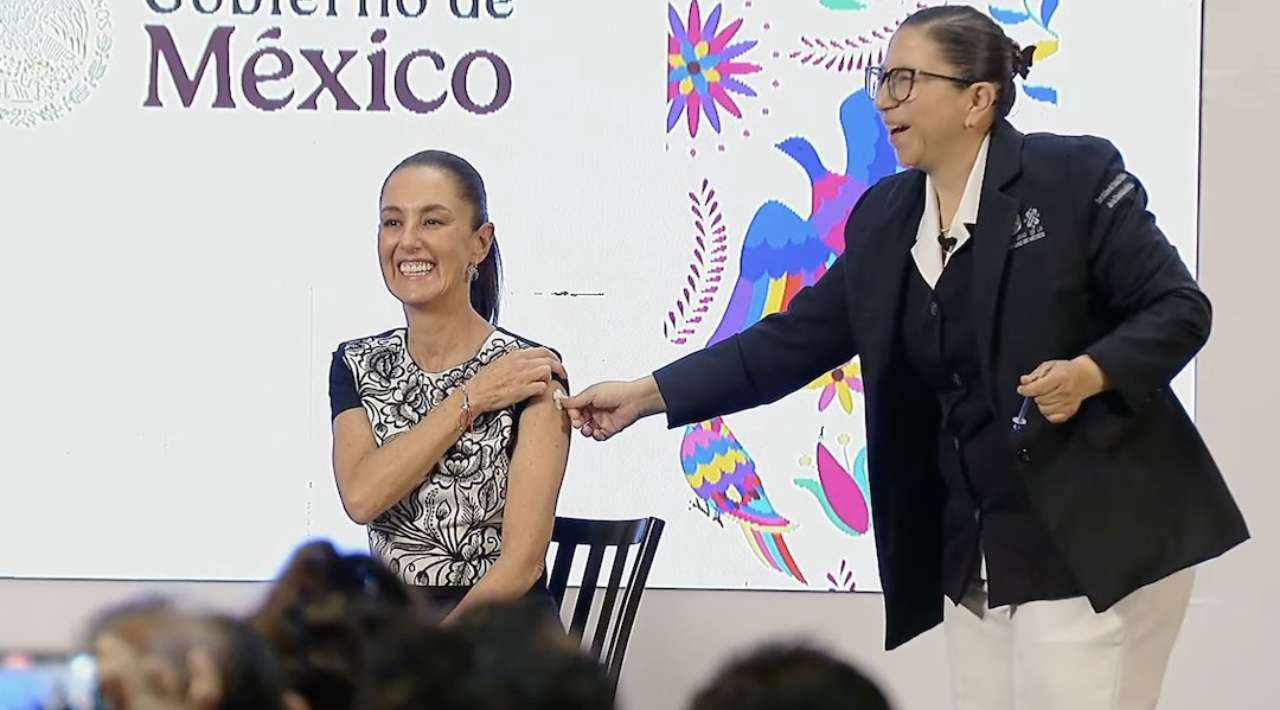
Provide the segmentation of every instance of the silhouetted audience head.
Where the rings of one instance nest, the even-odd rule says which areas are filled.
[[[406,625],[417,626],[424,611],[409,589],[379,563],[366,555],[341,555],[328,542],[312,542],[297,549],[260,608],[250,619],[252,626],[274,647],[289,687],[304,699],[311,710],[348,710],[355,707],[369,668],[370,649],[378,644],[381,636]]]
[[[458,632],[416,619],[408,618],[370,641],[368,649],[367,667],[357,705],[362,710],[468,710],[472,707],[465,693],[468,680],[474,669],[474,659],[471,646]]]
[[[885,697],[876,685],[852,666],[818,650],[799,646],[768,646],[733,661],[724,668],[695,697],[690,708],[696,710],[890,710]]]
[[[472,660],[467,680],[466,695],[469,710],[610,710],[614,709],[613,687],[602,666],[595,660],[585,655],[543,606],[525,601],[477,608],[463,615],[456,630],[471,648]]]
[[[599,661],[586,654],[545,605],[524,600],[473,607],[448,626],[441,626],[411,589],[369,555],[341,555],[327,542],[313,542],[297,549],[260,607],[246,622],[214,614],[185,611],[163,600],[142,601],[108,611],[90,629],[89,644],[96,657],[101,698],[111,710],[614,710],[614,684]],[[818,650],[800,645],[771,645],[742,656],[725,666],[691,701],[690,710],[890,710],[890,705],[878,686],[852,666]]]
[[[110,610],[91,627],[88,642],[98,661],[99,689],[108,706],[114,710],[146,709],[164,710],[277,710],[285,707],[286,687],[277,662],[268,645],[244,622],[224,616],[182,611],[162,601],[147,601]]]

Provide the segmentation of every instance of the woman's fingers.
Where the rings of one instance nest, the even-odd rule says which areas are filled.
[[[1064,383],[1063,379],[1054,373],[1049,373],[1019,387],[1018,392],[1021,396],[1028,397],[1038,398],[1058,392],[1062,387]]]
[[[1031,372],[1021,377],[1021,384],[1026,385],[1030,384],[1042,378],[1052,369],[1054,361],[1047,361],[1042,363]]]
[[[608,414],[603,414],[595,412],[589,409],[585,409],[581,411],[582,420],[579,429],[583,436],[598,441],[604,441],[611,437],[617,433],[613,425],[607,422],[602,422],[592,417],[599,416],[603,416],[608,417]]]
[[[553,359],[551,363],[552,371],[563,379],[567,381],[568,377],[567,370],[559,360]]]
[[[559,358],[551,351],[545,348],[540,347],[519,351],[528,361],[539,366],[545,366],[549,367],[551,371],[567,380],[567,372]]]
[[[1078,411],[1078,407],[1068,401],[1051,405],[1039,406],[1039,410],[1046,420],[1054,424],[1060,424],[1070,419]]]
[[[533,379],[545,381],[549,381],[558,375],[563,379],[567,379],[567,372],[560,362],[552,358],[538,358],[527,363],[527,366],[522,371],[524,376]]]

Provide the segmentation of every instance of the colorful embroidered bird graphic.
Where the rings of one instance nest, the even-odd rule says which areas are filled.
[[[797,486],[810,492],[817,498],[828,518],[840,531],[852,536],[864,535],[870,528],[870,510],[868,502],[869,485],[866,466],[866,448],[862,449],[856,456],[853,467],[853,475],[835,458],[823,443],[819,442],[817,446],[817,459],[818,479],[800,478],[794,480]]]
[[[707,506],[706,512],[720,523],[723,516],[738,524],[752,549],[762,562],[777,571],[795,578],[802,584],[807,583],[786,543],[784,535],[796,526],[777,512],[767,496],[753,460],[720,417],[711,420],[686,427],[681,446],[681,463],[687,481],[701,502]]]
[[[772,199],[759,207],[748,228],[741,251],[739,275],[721,321],[707,344],[715,344],[743,330],[768,315],[786,310],[798,290],[817,281],[844,249],[844,225],[855,202],[870,185],[897,170],[895,157],[884,127],[870,99],[861,90],[847,97],[840,106],[840,119],[846,144],[846,174],[831,173],[809,141],[801,137],[791,137],[776,146],[804,169],[811,185],[810,217],[804,218],[782,203]]]

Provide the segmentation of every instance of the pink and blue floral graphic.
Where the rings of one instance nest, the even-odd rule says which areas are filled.
[[[668,103],[667,132],[672,131],[683,115],[686,119],[690,137],[697,137],[703,114],[716,134],[722,131],[721,108],[737,119],[742,119],[743,112],[731,94],[754,98],[758,93],[738,77],[761,72],[761,65],[740,60],[758,44],[756,40],[748,40],[731,43],[743,24],[743,19],[737,19],[720,29],[724,6],[718,4],[703,22],[698,0],[691,0],[686,19],[682,19],[675,7],[669,4],[667,99]]]

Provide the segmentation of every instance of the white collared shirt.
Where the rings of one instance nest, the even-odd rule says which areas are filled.
[[[946,260],[939,245],[938,237],[942,232],[937,192],[931,178],[926,175],[924,211],[918,228],[916,240],[912,250],[913,258],[919,271],[931,288],[935,286],[946,264]],[[949,228],[949,237],[956,239],[955,247],[949,253],[954,254],[970,237],[967,225],[977,223],[982,188],[987,160],[990,137],[989,133],[983,140],[968,178],[962,198]]]

